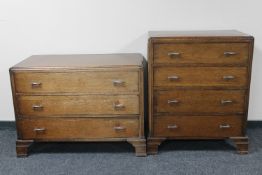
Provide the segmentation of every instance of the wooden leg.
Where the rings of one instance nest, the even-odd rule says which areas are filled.
[[[130,140],[126,140],[131,144],[133,144],[131,145],[135,148],[135,152],[136,156],[144,156],[148,155],[146,153],[146,140],[144,139],[128,139]]]
[[[248,154],[248,145],[249,145],[248,141],[248,137],[233,137],[229,138],[232,139],[236,147],[238,153],[241,154]]]
[[[153,154],[157,154],[158,152],[158,146],[165,140],[167,139],[165,138],[148,138],[147,141],[147,153],[152,155]]]
[[[16,143],[16,149],[17,157],[24,157],[28,156],[28,153],[31,145],[33,144],[33,140],[17,140]]]

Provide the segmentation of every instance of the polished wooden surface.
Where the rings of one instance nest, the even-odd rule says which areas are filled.
[[[175,90],[171,91],[161,91],[156,93],[155,102],[155,106],[154,108],[156,113],[188,113],[193,114],[200,113],[204,114],[205,113],[218,113],[222,114],[233,113],[243,113],[245,112],[244,108],[245,104],[245,90],[230,90],[226,91],[222,90]]]
[[[136,156],[146,156],[146,143],[144,133],[144,70],[146,63],[141,54],[99,54],[97,55],[43,55],[33,56],[10,68],[10,73],[18,137],[16,142],[17,156],[27,156],[30,146],[35,142],[60,141],[126,141],[135,147]]]
[[[154,136],[159,137],[204,137],[225,137],[242,136],[242,129],[243,125],[242,116],[161,116],[156,118],[155,117],[154,128]]]
[[[158,147],[165,139],[222,139],[229,138],[234,141],[239,153],[243,154],[248,152],[248,139],[246,136],[246,123],[248,111],[248,106],[251,72],[254,39],[252,36],[233,30],[228,31],[158,31],[149,33],[148,53],[149,107],[149,130],[147,142],[148,154],[156,154],[158,151]]]
[[[48,116],[52,117],[58,115],[81,115],[87,114],[91,115],[108,114],[139,114],[139,95],[89,95],[61,96],[62,95],[56,96],[39,96],[34,95],[34,96],[18,96],[19,115],[32,116],[32,117],[43,116]]]
[[[157,37],[162,38],[166,37],[171,38],[175,38],[184,37],[182,38],[188,37],[192,37],[196,38],[198,37],[202,38],[206,37],[210,38],[217,37],[253,37],[249,35],[236,30],[197,30],[189,30],[187,31],[150,31],[149,33],[149,37],[152,38]]]
[[[67,119],[56,118],[52,119],[24,119],[18,120],[19,130],[20,134],[23,139],[30,140],[39,140],[43,139],[54,140],[92,139],[99,138],[125,138],[129,137],[134,138],[139,136],[139,124],[138,119],[133,119],[117,118],[113,119],[95,118],[89,119],[91,118],[73,118]]]
[[[203,87],[212,86],[221,86],[225,87],[227,86],[242,87],[246,87],[247,83],[247,77],[248,71],[246,67],[170,67],[164,66],[166,67],[156,67],[154,70],[154,86],[174,87],[175,86],[199,86]],[[175,76],[176,78],[172,78]]]
[[[34,55],[26,59],[12,67],[12,69],[41,69],[41,70],[45,69],[56,68],[56,69],[63,68],[72,69],[77,68],[78,70],[80,69],[102,67],[134,67],[141,66],[143,63],[143,56],[140,54],[128,53],[125,53],[121,54],[83,54],[75,55],[77,54],[71,55]]]
[[[16,84],[16,92],[21,93],[39,93],[43,92],[58,93],[64,92],[83,93],[108,93],[131,92],[137,92],[140,90],[138,89],[139,73],[136,71],[117,71],[113,69],[109,70],[100,69],[95,71],[71,72],[20,72],[16,72],[14,76]],[[35,85],[34,87],[33,83],[40,83],[40,86]]]
[[[154,64],[167,63],[206,63],[241,64],[246,64],[248,60],[248,43],[204,43],[180,43],[176,44],[154,44]],[[230,52],[234,50],[234,53]]]

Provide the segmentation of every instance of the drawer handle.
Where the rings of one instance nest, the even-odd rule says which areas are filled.
[[[122,126],[116,126],[115,125],[114,130],[118,131],[121,130],[125,130],[126,128]]]
[[[226,80],[231,80],[235,79],[235,76],[229,75],[223,76],[223,79]]]
[[[121,110],[125,108],[125,105],[120,103],[114,103],[113,106],[115,110]]]
[[[234,102],[231,100],[221,100],[221,104],[224,104],[222,105],[232,103]]]
[[[42,83],[40,82],[32,82],[31,84],[32,88],[37,88],[41,87]]]
[[[41,105],[33,105],[32,108],[34,111],[42,111],[44,107]]]
[[[43,128],[34,128],[34,131],[37,132],[43,132],[47,129]]]
[[[176,58],[181,55],[179,52],[170,52],[169,51],[168,56],[172,58]]]
[[[174,129],[178,128],[178,126],[174,124],[175,125],[168,125],[167,128],[170,129]]]
[[[124,86],[125,84],[126,83],[122,80],[114,80],[112,81],[114,86]]]
[[[219,128],[223,129],[226,128],[230,128],[232,127],[228,124],[223,124],[219,125]]]
[[[226,56],[230,56],[235,55],[238,53],[231,51],[228,51],[224,52],[225,57]]]
[[[172,100],[168,100],[168,104],[178,104],[179,102],[179,100],[174,99]]]
[[[179,76],[173,75],[175,76],[168,76],[168,79],[171,81],[179,80]]]

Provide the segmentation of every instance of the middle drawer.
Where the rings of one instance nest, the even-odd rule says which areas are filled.
[[[164,87],[187,86],[222,86],[226,86],[245,87],[247,84],[247,67],[156,67],[154,70],[154,86]]]
[[[89,95],[77,96],[79,95],[71,96],[64,96],[57,96],[18,96],[19,115],[32,116],[42,116],[69,115],[73,115],[90,114],[88,115],[97,114],[139,114],[139,95]]]
[[[155,112],[160,113],[243,113],[245,109],[245,90],[189,90],[173,90],[171,91],[156,91],[154,98],[155,99],[154,106]]]

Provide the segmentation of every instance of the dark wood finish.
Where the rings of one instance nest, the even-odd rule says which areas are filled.
[[[216,63],[231,64],[235,63],[242,64],[246,64],[248,60],[248,43],[211,43],[213,44],[207,43],[189,43],[183,44],[185,43],[177,44],[154,44],[154,64],[163,63]],[[234,50],[235,54],[231,55],[225,54],[225,52],[229,52]],[[171,54],[175,52],[180,54],[178,55]]]
[[[44,72],[28,72],[20,71],[15,74],[16,90],[17,93],[59,93],[63,92],[74,93],[116,93],[123,92],[121,93],[130,92],[138,92],[138,88],[139,74],[137,71],[128,71],[130,72],[122,71],[117,71],[116,69],[112,69],[108,68],[107,70],[88,71],[78,72]],[[32,85],[35,83],[39,83],[39,85]],[[49,78],[52,77],[52,79]]]
[[[222,90],[179,90],[159,91],[155,92],[155,99],[156,103],[154,108],[156,113],[186,113],[190,114],[201,113],[220,113],[224,114],[231,113],[243,113],[245,112],[244,108],[245,104],[245,90],[230,90],[226,91]]]
[[[99,55],[43,55],[33,56],[10,68],[10,73],[16,119],[17,133],[17,156],[27,156],[30,146],[33,142],[66,141],[127,141],[135,147],[137,156],[146,156],[146,146],[144,134],[144,71],[145,61],[141,54],[101,54]]]
[[[53,69],[57,70],[62,69],[72,69],[77,70],[93,68],[132,68],[132,67],[136,68],[141,66],[143,61],[141,58],[141,54],[130,53],[120,54],[81,54],[75,55],[77,54],[69,55],[34,55],[30,57],[15,65],[12,69],[27,70],[31,69],[34,70],[42,70],[49,69],[47,70]]]
[[[235,143],[237,151],[239,154],[248,154],[248,147],[249,143],[248,141],[248,137],[231,137],[231,140]]]
[[[154,86],[166,87],[185,86],[199,86],[206,87],[211,86],[222,87],[220,86],[246,87],[247,81],[247,67],[236,67],[238,68],[232,67],[162,67],[158,67],[154,69]],[[207,74],[208,71],[208,76]]]
[[[16,149],[17,157],[24,157],[28,156],[28,154],[32,144],[33,144],[34,141],[32,140],[17,140],[16,143]]]
[[[146,148],[146,139],[128,139],[127,141],[131,144],[132,144],[135,149],[136,155],[137,156],[145,156],[147,155]]]
[[[18,96],[19,115],[31,116],[35,117],[40,116],[75,115],[82,115],[87,114],[91,115],[114,114],[139,114],[139,95],[85,95],[67,96],[63,95],[57,96],[47,95],[49,96]]]
[[[158,148],[162,142],[166,140],[166,138],[160,138],[160,137],[158,138],[154,136],[155,137],[148,137],[147,140],[147,154],[153,155],[151,154],[157,154],[158,152]]]
[[[242,129],[243,125],[242,116],[162,116],[154,118],[155,121],[154,126],[154,136],[159,137],[225,137],[242,136]]]
[[[30,140],[44,140],[42,139],[54,140],[59,139],[57,140],[78,139],[85,139],[108,138],[135,138],[139,136],[139,126],[138,119],[114,118],[115,119],[93,118],[70,118],[65,119],[59,118],[52,119],[21,119],[17,121],[19,126],[18,132],[20,133],[23,139]]]
[[[166,139],[231,139],[235,142],[238,153],[247,153],[248,145],[246,134],[246,128],[251,72],[254,37],[234,30],[229,31],[163,31],[149,32],[148,54],[149,108],[149,134],[147,143],[148,149],[148,154],[156,154],[159,144]]]

